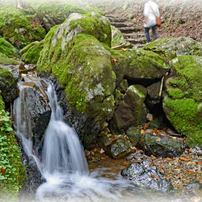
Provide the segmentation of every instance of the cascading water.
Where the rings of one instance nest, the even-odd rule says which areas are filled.
[[[22,139],[24,150],[28,156],[32,156],[35,160],[39,169],[41,172],[42,176],[46,181],[38,187],[36,194],[36,199],[31,200],[32,202],[37,201],[44,201],[42,202],[51,201],[68,201],[72,202],[77,201],[82,202],[127,201],[136,201],[140,202],[144,201],[148,201],[148,197],[146,197],[141,194],[142,190],[136,188],[125,179],[120,176],[115,176],[111,174],[110,178],[102,177],[105,174],[103,169],[92,171],[94,172],[89,172],[88,165],[85,157],[83,148],[75,131],[75,130],[63,122],[63,113],[61,108],[58,104],[56,94],[52,84],[42,80],[48,86],[46,91],[44,91],[41,85],[41,80],[34,78],[30,82],[33,82],[45,97],[51,109],[51,117],[47,128],[44,135],[42,153],[40,161],[33,152],[32,133],[32,127],[30,122],[29,105],[26,96],[26,90],[34,85],[29,85],[29,82],[24,83],[19,83],[19,89],[20,91],[19,98],[15,100],[13,112],[16,128],[15,126],[16,134]],[[149,201],[168,201],[161,198],[149,199]]]

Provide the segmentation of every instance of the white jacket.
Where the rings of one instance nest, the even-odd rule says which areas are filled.
[[[148,27],[148,28],[153,26],[156,25],[156,19],[155,15],[159,17],[160,17],[159,9],[157,4],[156,3],[152,1],[147,1],[149,2],[145,3],[144,9],[144,13],[143,13],[144,15],[147,19],[147,23],[144,24],[144,27]]]

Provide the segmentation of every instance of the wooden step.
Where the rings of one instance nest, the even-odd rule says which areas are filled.
[[[119,30],[123,33],[129,33],[136,32],[140,31],[140,28],[134,27],[120,27]]]

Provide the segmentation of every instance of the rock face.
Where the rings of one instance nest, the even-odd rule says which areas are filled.
[[[47,32],[53,27],[56,25],[63,23],[68,16],[72,13],[79,13],[83,14],[87,12],[85,11],[74,4],[70,2],[66,2],[50,1],[48,3],[46,2],[42,2],[40,6],[37,9],[37,13]]]
[[[2,67],[0,67],[0,88],[2,97],[5,103],[6,108],[8,108],[10,107],[10,103],[12,103],[14,99],[18,96],[17,89],[17,85],[15,81],[11,72],[6,69]]]
[[[202,44],[199,42],[198,42],[191,38],[187,37],[180,37],[176,38],[168,38],[158,39],[153,42],[146,45],[143,49],[146,50],[154,52],[158,54],[164,58],[170,60],[178,56],[185,55],[193,55],[202,56]]]
[[[0,17],[1,25],[0,23],[1,35],[13,45],[19,48],[21,48],[34,41],[38,41],[42,40],[45,36],[46,33],[44,27],[40,26],[33,27],[24,14],[19,10],[13,8],[13,11],[5,9],[1,12]]]
[[[145,160],[139,163],[132,163],[128,168],[123,170],[121,174],[121,175],[127,179],[131,180],[135,185],[151,189],[157,191],[167,192],[171,190],[172,190],[172,186],[170,182],[170,181],[167,180],[163,178],[163,177],[160,173],[155,166],[152,166],[152,162],[148,161],[149,160]]]
[[[179,133],[183,133],[186,137],[186,143],[191,147],[197,145],[202,146],[202,124],[201,126],[202,120],[202,110],[201,106],[202,100],[202,77],[201,79],[202,71],[202,57],[192,56],[179,56],[171,61],[171,67],[172,73],[170,78],[168,78],[165,84],[166,88],[166,92],[163,99],[163,108],[165,112],[166,116],[175,128]]]

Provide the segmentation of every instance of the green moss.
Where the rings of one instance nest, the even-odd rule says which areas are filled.
[[[20,62],[14,59],[10,58],[0,57],[0,64],[3,64],[7,65],[11,64],[14,65],[18,65]]]
[[[179,89],[168,89],[168,92],[169,96],[170,96],[174,99],[180,99],[184,97],[184,93]]]
[[[0,51],[2,55],[1,57],[8,57],[10,58],[19,57],[15,48],[8,42],[3,38],[0,38]]]
[[[82,28],[82,32],[93,36],[99,40],[100,42],[104,43],[110,47],[111,47],[111,31],[110,22],[103,18],[98,14],[93,13],[89,13],[82,16],[84,17],[75,21],[71,21],[70,24],[71,29],[75,29],[79,24]]]
[[[37,63],[38,60],[40,55],[40,51],[43,49],[44,41],[39,42],[37,41],[35,42],[34,42],[23,48],[20,52],[22,56],[22,61],[24,61],[26,63]]]

